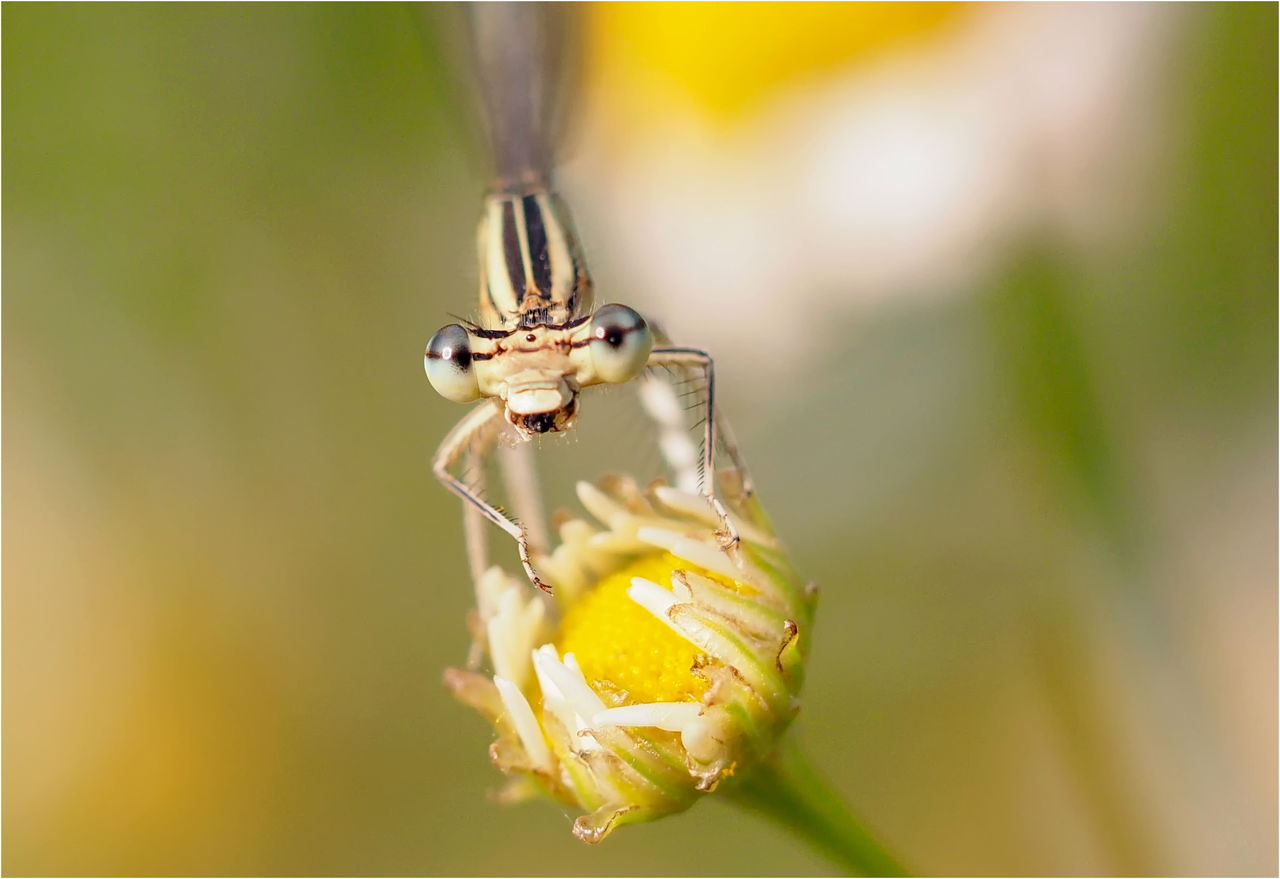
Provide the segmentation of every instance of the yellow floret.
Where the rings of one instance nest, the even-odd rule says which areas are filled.
[[[602,578],[599,584],[566,612],[555,644],[561,653],[573,652],[587,681],[609,701],[616,705],[652,702],[698,701],[707,688],[706,681],[692,673],[700,654],[697,648],[627,596],[632,577],[640,577],[670,589],[672,571],[692,567],[669,553],[652,553]]]

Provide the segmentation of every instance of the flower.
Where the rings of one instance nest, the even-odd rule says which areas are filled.
[[[511,778],[500,798],[509,802],[542,793],[586,812],[574,822],[576,837],[597,843],[617,827],[684,810],[727,778],[771,754],[797,710],[816,591],[799,581],[755,501],[742,502],[730,516],[741,540],[728,548],[704,498],[658,482],[642,492],[631,478],[614,476],[576,486],[579,500],[600,525],[573,518],[560,525],[560,543],[539,565],[554,589],[554,600],[499,567],[489,568],[478,581],[471,669],[448,669],[444,681],[457,697],[493,721],[499,735],[489,751],[494,763]]]
[[[750,375],[756,398],[774,397],[820,366],[831,345],[843,343],[857,315],[899,303],[981,293],[1031,229],[1059,234],[1068,248],[1109,254],[1126,235],[1142,234],[1154,167],[1166,156],[1171,134],[1162,69],[1178,56],[1186,15],[1167,4],[673,4],[587,4],[582,129],[560,179],[566,196],[609,248],[594,264],[644,290],[650,312],[665,315],[667,332],[717,351],[720,376]],[[763,346],[790,351],[765,371],[753,367]]]

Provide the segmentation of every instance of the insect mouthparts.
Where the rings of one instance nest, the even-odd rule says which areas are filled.
[[[554,429],[556,418],[556,412],[549,412],[523,416],[521,421],[524,428],[534,433],[546,433]]]

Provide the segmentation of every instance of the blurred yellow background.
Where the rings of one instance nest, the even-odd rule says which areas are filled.
[[[1111,43],[1110,7],[1086,6],[1062,29],[1015,8],[599,6],[586,13],[580,107],[566,179],[602,300],[633,302],[724,359],[723,398],[779,532],[823,592],[799,735],[857,812],[921,873],[1273,873],[1277,872],[1277,101],[1275,5],[1154,6]],[[8,5],[3,8],[4,298],[3,871],[10,874],[823,874],[833,869],[777,831],[712,799],[683,816],[621,831],[597,849],[571,839],[568,819],[547,803],[502,809],[485,798],[500,780],[485,756],[491,731],[443,691],[440,671],[466,659],[469,592],[457,502],[429,477],[428,456],[460,411],[434,396],[418,365],[428,336],[474,300],[474,225],[488,172],[464,82],[457,12],[395,5]],[[1035,101],[1002,115],[1001,82],[1037,76],[1044,57],[1086,59],[1043,72],[1047,96],[1093,75],[1096,111],[1069,118]],[[893,189],[894,145],[936,106],[949,108],[920,187]],[[802,179],[822,206],[830,167],[863,173],[812,227],[775,221]],[[832,118],[887,133],[887,150],[850,153]],[[874,190],[904,219],[902,239],[854,212]],[[743,281],[707,286],[685,316],[669,299],[682,277],[734,277]],[[949,186],[988,213],[909,212]]]

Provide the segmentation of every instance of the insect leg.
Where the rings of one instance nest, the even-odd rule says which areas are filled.
[[[747,465],[731,429],[729,422],[724,417],[716,417],[716,427],[718,438],[735,469],[737,473],[739,484],[737,488],[742,501],[748,501],[755,493],[754,483]]]
[[[540,555],[547,552],[549,544],[545,514],[539,488],[538,473],[533,454],[533,443],[521,442],[511,446],[504,446],[497,450],[507,496],[510,500],[516,519],[524,528],[533,554]]]
[[[701,370],[704,381],[702,392],[705,414],[703,427],[702,468],[700,491],[710,504],[720,521],[726,548],[733,547],[739,543],[738,531],[731,521],[728,512],[717,496],[715,485],[716,475],[715,462],[717,437],[715,400],[714,395],[714,363],[709,354],[699,349],[666,347],[654,349],[649,358],[648,365],[652,367],[681,367]],[[742,468],[742,464],[735,445],[727,446],[726,450],[737,467]]]
[[[474,504],[467,503],[463,504],[463,523],[468,562],[473,583],[478,583],[481,576],[489,567],[487,525],[482,514]],[[465,481],[476,494],[483,494],[485,481],[484,462],[484,452],[480,441],[481,437],[467,444],[465,456],[464,475]]]
[[[492,428],[494,419],[501,417],[500,403],[494,400],[487,400],[467,414],[445,437],[432,460],[432,473],[451,491],[460,497],[464,502],[516,540],[522,565],[531,582],[544,591],[550,592],[551,588],[538,577],[534,568],[529,538],[524,528],[486,500],[476,491],[454,475],[450,470],[476,441],[485,438],[485,431]],[[476,451],[477,459],[483,459],[483,452]]]

